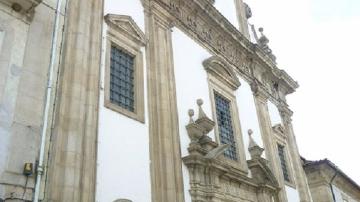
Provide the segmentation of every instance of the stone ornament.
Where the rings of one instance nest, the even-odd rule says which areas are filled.
[[[264,29],[261,27],[260,26],[259,31],[261,34],[261,35],[257,42],[261,49],[275,62],[276,62],[276,58],[274,54],[273,54],[271,49],[270,49],[268,45],[269,41],[269,40],[263,33]]]
[[[211,74],[219,80],[221,81],[228,86],[233,90],[234,90],[238,89],[241,85],[241,84],[236,74],[230,65],[225,61],[219,57],[217,56],[213,56],[203,61],[203,65],[206,71]]]
[[[189,151],[195,151],[195,153],[200,151],[192,150],[195,148],[200,148],[202,144],[205,148],[210,149],[214,147],[210,146],[210,147],[204,145],[207,145],[207,143],[212,144],[209,140],[210,137],[207,136],[208,133],[213,130],[214,126],[215,126],[215,122],[208,118],[201,106],[204,104],[203,100],[199,98],[196,102],[198,106],[199,110],[198,111],[198,118],[194,121],[193,117],[194,115],[194,111],[193,109],[189,109],[188,114],[190,118],[189,123],[186,127],[187,132],[189,137],[191,141],[189,149]],[[206,151],[201,149],[200,153],[204,153]]]
[[[198,106],[198,118],[194,120],[195,111],[191,108],[188,112],[189,118],[189,122],[186,126],[189,138],[191,139],[188,149],[189,155],[182,158],[185,165],[189,171],[190,181],[190,192],[192,201],[213,202],[225,201],[234,202],[241,201],[245,199],[252,201],[260,199],[265,199],[261,201],[271,201],[274,197],[276,199],[279,188],[277,182],[268,165],[268,161],[260,157],[264,149],[258,146],[251,136],[253,131],[249,129],[248,133],[250,137],[249,148],[252,158],[247,162],[253,178],[249,178],[246,173],[233,167],[222,155],[229,146],[225,144],[219,145],[210,138],[207,134],[215,127],[215,122],[210,119],[202,109],[203,100],[199,98],[196,102]]]
[[[250,170],[254,180],[258,183],[261,184],[265,184],[270,186],[271,187],[267,187],[267,191],[274,197],[276,196],[278,191],[280,190],[278,181],[277,180],[275,176],[271,170],[269,166],[269,161],[260,156],[264,153],[264,149],[259,146],[252,137],[253,132],[250,128],[248,131],[249,139],[249,144],[248,151],[250,152],[251,158],[251,159],[247,161]]]

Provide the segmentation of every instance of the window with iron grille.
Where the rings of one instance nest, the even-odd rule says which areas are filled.
[[[278,154],[280,159],[281,167],[283,172],[283,176],[285,181],[290,182],[290,179],[287,165],[286,158],[284,150],[285,149],[284,146],[280,145],[278,145]]]
[[[115,104],[132,112],[135,110],[134,105],[134,57],[130,55],[122,50],[114,46],[111,47],[110,80],[110,99],[111,103]]]
[[[224,155],[228,158],[233,160],[237,160],[236,144],[235,141],[233,128],[232,124],[232,120],[230,106],[230,101],[225,98],[217,93],[215,91],[215,97],[216,113],[218,126],[219,134],[219,138],[221,143],[230,145],[230,146],[224,153]]]

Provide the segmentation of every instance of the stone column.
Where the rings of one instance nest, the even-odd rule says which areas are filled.
[[[251,87],[254,93],[254,97],[260,129],[264,146],[266,157],[270,164],[270,166],[280,185],[283,188],[283,183],[281,183],[281,169],[277,159],[278,157],[276,142],[273,141],[272,126],[267,104],[268,98],[267,94],[261,87],[256,85]],[[286,194],[284,188],[279,193],[279,199],[283,202],[287,201]]]
[[[291,117],[293,113],[287,106],[283,105],[282,105],[278,107],[284,125],[285,131],[286,135],[287,133],[289,147],[288,145],[289,152],[291,156],[291,160],[294,168],[294,175],[297,188],[297,189],[299,193],[301,202],[312,202],[310,191],[305,173],[302,166],[299,153],[297,144],[293,129]]]
[[[98,103],[99,93],[101,37],[103,18],[103,0],[69,0],[68,3],[65,32],[65,41],[60,68],[59,87],[57,95],[57,102],[54,126],[54,131],[51,138],[51,143],[49,171],[47,183],[45,201],[84,202],[88,202],[95,201],[96,167]]]
[[[179,132],[175,85],[171,31],[171,23],[170,17],[155,1],[149,1],[144,3],[146,19],[146,34],[148,38],[148,45],[146,49],[147,59],[147,68],[149,123],[150,147],[152,198],[152,202],[184,202],[184,196],[180,147]]]

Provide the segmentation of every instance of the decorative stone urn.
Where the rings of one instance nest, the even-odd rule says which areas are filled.
[[[277,197],[278,189],[278,184],[268,165],[267,161],[260,156],[265,149],[258,146],[251,136],[253,130],[249,130],[250,139],[249,148],[252,157],[247,163],[253,177],[251,179],[243,170],[236,168],[236,162],[230,162],[223,154],[229,146],[225,144],[219,145],[210,138],[208,134],[215,126],[215,122],[206,116],[202,108],[203,101],[199,98],[197,101],[198,109],[198,117],[194,122],[194,110],[191,109],[187,112],[190,118],[186,128],[191,141],[188,148],[189,154],[182,159],[189,173],[189,182],[184,182],[190,184],[190,190],[188,190],[191,196],[191,201],[196,202],[236,202],[245,200],[249,201],[274,202],[279,202]]]

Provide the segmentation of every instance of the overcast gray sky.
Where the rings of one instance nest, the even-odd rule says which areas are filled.
[[[308,159],[313,160],[328,158],[360,185],[360,134],[359,130],[360,122],[360,59],[360,0],[245,0],[252,9],[253,16],[249,21],[259,27],[264,27],[264,32],[270,40],[270,45],[278,59],[278,66],[288,72],[300,84],[300,88],[293,94],[288,96],[289,107],[294,111],[293,122],[301,155]]]

